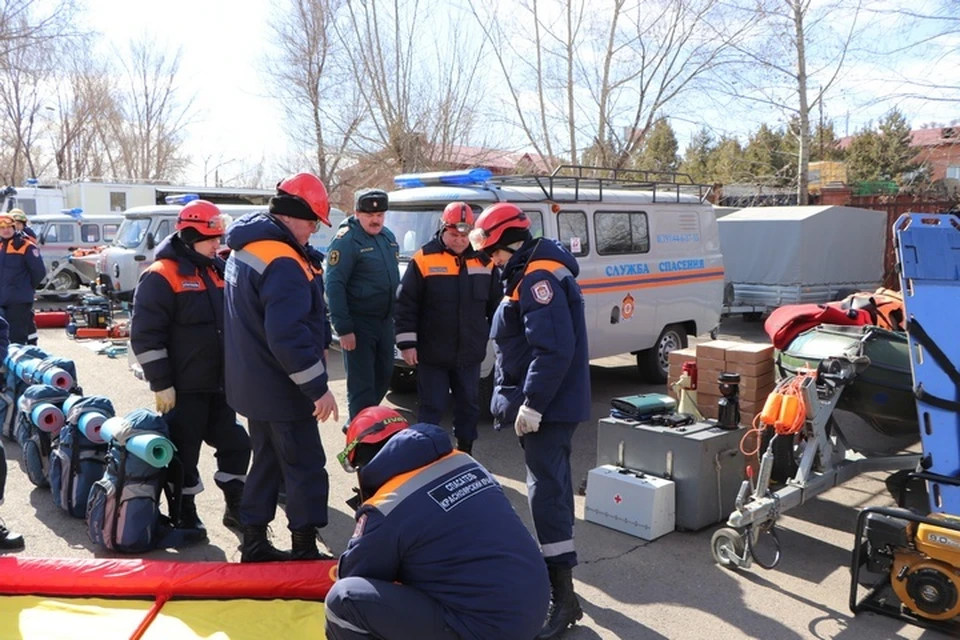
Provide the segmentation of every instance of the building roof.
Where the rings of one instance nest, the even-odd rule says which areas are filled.
[[[910,132],[911,138],[911,146],[916,147],[932,147],[946,145],[960,144],[960,126],[951,126],[949,127],[938,127],[917,129]],[[855,136],[847,136],[840,139],[839,143],[839,147],[844,150],[848,148]]]
[[[790,221],[802,221],[829,212],[827,216],[842,215],[847,212],[861,212],[866,211],[880,215],[885,213],[881,211],[867,210],[856,207],[825,205],[819,206],[810,205],[806,206],[790,206],[750,207],[741,209],[722,218],[724,222],[771,220]]]

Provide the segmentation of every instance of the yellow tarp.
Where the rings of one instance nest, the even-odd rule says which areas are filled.
[[[167,602],[144,635],[143,640],[236,640],[272,638],[287,640],[320,640],[324,638],[324,608],[322,602],[294,600],[179,600]],[[93,598],[58,598],[27,596],[0,596],[0,637],[4,640],[121,640],[130,638],[152,606],[152,601]]]

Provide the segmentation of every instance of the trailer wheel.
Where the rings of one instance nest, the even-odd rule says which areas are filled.
[[[745,544],[743,535],[735,529],[729,527],[725,527],[716,531],[711,538],[711,552],[716,563],[725,568],[732,569],[739,567],[739,558],[744,558]]]

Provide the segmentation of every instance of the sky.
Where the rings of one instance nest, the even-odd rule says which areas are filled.
[[[147,32],[169,50],[182,49],[181,83],[184,96],[194,95],[194,115],[185,146],[194,163],[187,171],[186,182],[194,184],[213,183],[215,168],[225,180],[265,159],[268,170],[265,182],[276,179],[277,161],[289,156],[281,110],[269,95],[271,82],[262,71],[270,40],[269,18],[277,0],[88,0],[85,15],[89,25],[104,35],[98,46],[125,48],[128,40]],[[914,127],[933,121],[947,122],[960,117],[960,102],[948,103],[922,99],[889,99],[890,94],[903,90],[903,80],[909,77],[935,77],[960,86],[960,60],[956,54],[940,60],[927,51],[898,53],[896,69],[891,69],[889,60],[872,60],[868,52],[846,67],[845,77],[826,101],[827,116],[832,117],[838,135],[852,134],[897,105]],[[764,121],[777,126],[777,116],[761,109],[741,108],[733,117],[722,105],[698,104],[695,99],[676,112],[673,124],[680,141],[681,154],[690,135],[706,123],[717,133],[746,134]],[[886,47],[897,38],[891,19],[880,27],[867,46]],[[905,4],[907,0],[868,0],[868,5]],[[915,0],[908,5],[918,10],[936,0]],[[517,0],[495,0],[506,5]],[[813,0],[816,5],[828,0]]]
[[[228,178],[265,157],[284,156],[286,149],[281,114],[269,96],[269,82],[261,71],[269,37],[268,20],[271,9],[270,0],[90,0],[85,11],[89,24],[105,36],[98,42],[101,47],[114,46],[124,50],[129,40],[146,32],[171,51],[182,48],[180,79],[185,96],[194,96],[194,115],[185,146],[194,163],[187,173],[191,184],[202,184],[206,165],[207,180],[212,185],[215,168],[219,166],[221,177]]]

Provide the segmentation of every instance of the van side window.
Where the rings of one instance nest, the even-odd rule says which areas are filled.
[[[156,233],[154,235],[156,242],[158,243],[165,238],[171,233],[171,225],[169,220],[162,220],[158,226]]]
[[[92,243],[99,242],[100,238],[100,232],[99,227],[95,224],[91,224],[82,224],[80,228],[81,242],[86,243]]]
[[[640,212],[596,212],[594,219],[594,223],[597,236],[597,250],[600,255],[611,255],[641,253],[648,253],[650,248],[648,222],[646,213]]]
[[[557,215],[559,241],[575,256],[582,256],[589,253],[589,237],[586,214],[582,212],[575,212],[563,211]]]
[[[75,241],[74,225],[69,223],[61,223],[59,224],[50,224],[47,229],[44,238],[45,243],[70,243]]]
[[[524,210],[524,212],[531,221],[531,225],[530,229],[531,235],[535,238],[543,237],[543,219],[542,212],[538,210]]]
[[[106,242],[111,242],[115,239],[119,226],[115,224],[110,224],[106,225],[103,225],[102,229],[103,233],[103,240]]]
[[[37,211],[37,203],[35,199],[27,198],[20,198],[18,197],[15,203],[17,208],[20,208],[28,216],[36,215]]]

